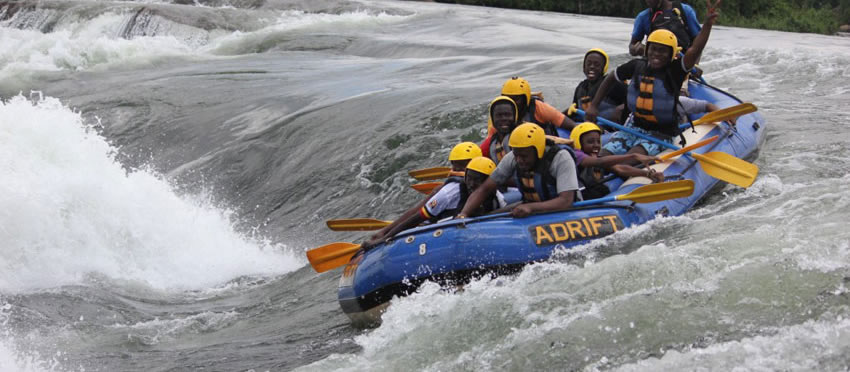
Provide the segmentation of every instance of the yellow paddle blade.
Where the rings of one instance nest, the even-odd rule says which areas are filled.
[[[360,249],[360,245],[346,242],[331,243],[311,250],[306,252],[309,262],[316,272],[321,273],[335,268],[344,265],[349,262],[352,256]]]
[[[753,164],[723,152],[711,152],[704,154],[699,154],[691,153],[699,162],[705,172],[713,177],[732,184],[746,188],[751,186],[758,174],[759,168]]]
[[[435,167],[410,171],[409,170],[409,175],[414,178],[418,180],[432,180],[445,178],[449,176],[449,172],[451,171],[451,167]]]
[[[720,137],[716,135],[709,138],[696,143],[677,150],[670,153],[665,154],[659,157],[664,161],[665,161],[671,158],[692,150],[701,147],[710,143],[716,140],[716,139]]]
[[[429,182],[427,183],[423,183],[411,185],[411,188],[423,194],[429,195],[435,188],[440,186],[444,183],[440,182]]]
[[[380,229],[391,224],[391,221],[385,221],[367,218],[357,218],[355,219],[344,219],[330,220],[326,221],[327,226],[332,230],[337,231],[364,231]]]
[[[631,200],[637,203],[649,203],[690,196],[693,192],[695,183],[691,180],[680,180],[678,181],[666,182],[646,185],[638,188],[627,194],[617,196],[615,200]]]
[[[737,105],[718,110],[707,114],[693,122],[694,126],[705,123],[711,123],[724,121],[757,111],[757,107],[751,103],[742,103]]]

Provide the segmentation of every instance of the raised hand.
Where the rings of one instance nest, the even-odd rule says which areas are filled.
[[[706,0],[707,8],[706,18],[705,23],[715,24],[714,23],[719,14],[719,10],[722,0],[717,0],[712,4],[711,0]]]

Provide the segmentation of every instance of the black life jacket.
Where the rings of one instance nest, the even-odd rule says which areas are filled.
[[[568,147],[564,148],[557,146],[549,146],[547,145],[542,159],[538,159],[537,163],[533,172],[522,172],[517,168],[514,172],[516,184],[522,194],[522,198],[523,202],[539,202],[553,199],[558,196],[556,178],[551,174],[550,169],[552,163],[557,153],[563,150],[568,152],[575,162],[576,157],[572,150]]]
[[[677,107],[680,92],[679,85],[674,82],[668,67],[654,71],[650,70],[646,60],[639,60],[640,65],[636,67],[635,71],[628,88],[627,105],[630,111],[634,113],[634,125],[647,131],[656,132],[669,137],[681,134],[678,128],[679,118]],[[671,63],[679,63],[677,60]]]
[[[574,96],[576,101],[574,102],[578,108],[584,111],[587,111],[601,84],[607,76],[607,73],[593,83],[586,80],[579,84],[576,88]],[[613,89],[603,99],[598,108],[599,116],[613,120],[619,121],[619,118],[615,118],[613,114],[619,104],[613,99],[611,95],[615,90]]]
[[[610,191],[606,184],[603,181],[604,169],[597,167],[582,167],[577,164],[578,180],[583,188],[581,192],[584,199],[587,200],[600,198],[608,195]]]
[[[661,29],[669,30],[674,33],[683,52],[687,50],[692,42],[687,24],[686,15],[683,7],[681,1],[673,1],[673,5],[671,9],[667,10],[661,10],[653,12],[652,8],[649,11],[651,16],[650,21],[650,33],[656,30]]]

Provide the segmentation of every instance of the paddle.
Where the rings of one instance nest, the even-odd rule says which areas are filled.
[[[758,166],[722,152],[714,152],[703,154],[699,154],[691,152],[686,152],[686,154],[693,156],[700,164],[705,172],[709,175],[720,180],[746,188],[752,185],[758,173]],[[676,146],[635,130],[610,121],[601,117],[597,117],[597,120],[604,125],[623,131],[670,149],[679,150]],[[580,115],[584,116],[584,111],[576,110]]]
[[[573,207],[585,206],[620,200],[631,200],[637,203],[646,203],[655,202],[677,198],[686,197],[693,193],[694,185],[693,180],[681,180],[679,181],[667,182],[647,185],[639,187],[627,194],[607,197],[573,203]],[[310,250],[306,252],[309,261],[314,270],[320,273],[346,264],[362,245],[344,242],[335,242]],[[473,222],[510,216],[510,211],[471,219],[452,220],[457,224],[465,224]]]
[[[409,175],[417,180],[421,180],[422,181],[440,179],[448,177],[451,170],[451,167],[434,167],[430,168],[408,171]]]
[[[411,185],[411,188],[423,194],[429,195],[435,188],[440,186],[444,183],[442,182],[429,182],[425,183],[422,183]]]
[[[573,203],[573,207],[592,205],[610,201],[629,200],[638,203],[649,203],[690,196],[694,190],[694,182],[691,180],[678,180],[680,181],[666,182],[646,185],[638,188],[626,194],[605,197],[586,201],[580,201]]]
[[[310,250],[306,252],[309,262],[316,272],[321,273],[338,267],[344,265],[349,262],[352,256],[360,249],[362,245],[344,242],[335,242]]]
[[[354,219],[344,219],[330,220],[326,221],[327,226],[334,231],[361,231],[376,230],[384,227],[390,225],[393,221],[386,221],[368,218],[356,218]]]
[[[692,150],[706,145],[718,139],[720,137],[717,135],[711,137],[680,149],[660,156],[661,160],[665,161],[671,158],[682,154],[688,152]]]
[[[697,125],[725,121],[747,114],[757,111],[757,107],[751,103],[742,103],[737,105],[729,107],[712,112],[706,114],[697,120],[693,121],[693,125]],[[688,129],[692,123],[684,123],[679,126],[680,130]]]

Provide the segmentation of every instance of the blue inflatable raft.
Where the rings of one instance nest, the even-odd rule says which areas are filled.
[[[399,234],[391,241],[354,256],[344,269],[338,286],[338,299],[342,309],[351,319],[354,326],[366,326],[380,322],[380,315],[394,296],[402,296],[412,293],[425,281],[431,280],[443,283],[460,284],[472,277],[486,273],[502,274],[516,272],[529,263],[547,260],[555,250],[568,249],[611,234],[631,226],[644,223],[658,216],[681,216],[723,182],[706,174],[694,158],[689,156],[677,156],[674,161],[651,165],[670,181],[688,179],[694,181],[694,192],[689,197],[642,204],[619,201],[515,219],[508,216],[497,217],[487,216],[460,221],[452,220],[407,230]],[[694,151],[695,153],[724,152],[749,161],[754,160],[765,137],[764,121],[759,113],[740,116],[735,127],[727,123],[700,125],[683,133],[688,145],[717,134],[720,139]],[[690,81],[690,97],[707,100],[722,108],[733,106],[742,102],[730,94],[710,86]],[[613,195],[621,195],[652,182],[645,177],[634,177],[624,182],[618,179],[609,184]]]

